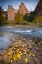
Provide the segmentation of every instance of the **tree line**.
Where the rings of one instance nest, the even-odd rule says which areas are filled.
[[[36,14],[33,10],[32,12],[29,13],[31,14],[26,14],[22,16],[20,13],[15,14],[15,16],[13,22],[15,24],[28,24],[28,22],[36,22],[34,23],[42,22],[42,16],[36,16]],[[0,9],[0,25],[9,23],[11,22],[7,20],[6,17],[3,16],[3,11],[1,6]]]

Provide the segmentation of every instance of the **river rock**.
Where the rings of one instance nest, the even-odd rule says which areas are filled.
[[[32,49],[32,46],[29,42],[29,49]]]
[[[35,57],[34,58],[35,62],[36,60],[36,64],[41,64],[39,59]]]
[[[29,64],[36,64],[32,57],[29,59]]]

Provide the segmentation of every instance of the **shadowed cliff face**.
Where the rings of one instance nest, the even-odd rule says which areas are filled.
[[[35,11],[37,14],[38,15],[42,15],[42,0],[39,0],[39,1],[35,9]]]

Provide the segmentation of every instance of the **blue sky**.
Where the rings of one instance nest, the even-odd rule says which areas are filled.
[[[6,10],[7,10],[8,6],[8,5],[12,5],[14,9],[18,9],[20,4],[21,4],[22,1],[26,6],[29,11],[34,10],[39,0],[0,0],[0,7],[1,5],[3,9]]]

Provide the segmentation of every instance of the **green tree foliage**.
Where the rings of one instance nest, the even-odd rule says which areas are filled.
[[[24,20],[28,21],[28,14],[25,14],[23,17]]]
[[[4,16],[1,16],[0,19],[0,25],[4,23],[5,23],[6,20]]]
[[[22,18],[21,14],[17,13],[14,18],[14,22],[15,24],[19,24],[19,23],[23,22],[23,18]]]
[[[35,22],[40,22],[41,24],[42,20],[42,16],[36,16],[34,20],[32,21]]]
[[[35,12],[30,12],[29,16],[28,14],[26,14],[23,16],[24,20],[29,21],[27,22],[32,22],[35,16]]]
[[[3,11],[1,6],[0,8],[0,25],[1,25],[7,22],[5,17],[3,15]]]

